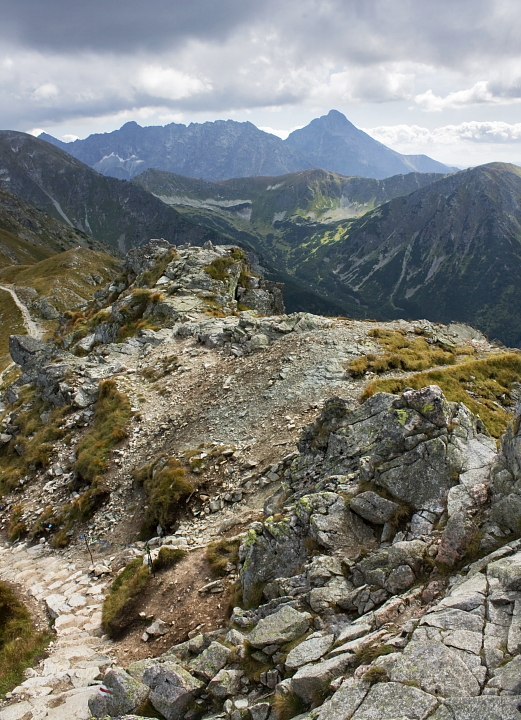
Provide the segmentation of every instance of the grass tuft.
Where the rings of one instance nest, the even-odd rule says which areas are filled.
[[[175,248],[171,248],[160,258],[153,268],[146,270],[136,278],[136,285],[143,287],[147,287],[151,288],[155,286],[160,277],[163,276],[166,269],[169,264],[179,257]]]
[[[134,479],[143,486],[147,495],[147,506],[140,534],[141,539],[148,539],[155,534],[156,526],[160,525],[166,532],[175,522],[180,508],[181,501],[193,492],[194,488],[187,478],[185,470],[180,462],[174,457],[163,455],[134,471]]]
[[[0,494],[4,494],[19,486],[20,482],[24,475],[30,475],[35,469],[44,468],[48,465],[53,452],[53,443],[63,437],[65,433],[61,426],[65,415],[70,411],[70,407],[64,407],[53,409],[47,422],[43,424],[40,416],[43,411],[50,410],[50,406],[43,402],[35,393],[34,389],[28,389],[21,393],[19,402],[14,405],[15,416],[14,423],[19,429],[14,439],[0,450]]]
[[[157,556],[152,565],[154,572],[168,569],[173,567],[186,557],[187,551],[180,548],[175,548],[161,547]]]
[[[218,281],[225,282],[230,276],[230,269],[235,266],[237,261],[232,256],[222,257],[214,259],[208,266],[206,266],[202,269],[213,279]]]
[[[226,538],[211,543],[207,546],[206,553],[206,558],[211,568],[213,574],[217,576],[223,576],[225,573],[225,569],[228,563],[238,564],[239,558],[238,553],[239,551],[240,539],[231,540]]]
[[[12,509],[7,530],[9,541],[14,542],[27,534],[27,526],[23,519],[24,509],[21,504],[17,504]]]
[[[281,693],[280,692],[275,694],[272,705],[277,720],[290,720],[295,717],[302,714],[307,710],[307,706],[303,699],[294,692]]]
[[[393,331],[380,328],[376,328],[368,332],[370,336],[375,337],[385,351],[382,355],[369,354],[355,359],[349,364],[349,369],[353,375],[360,376],[368,372],[379,374],[391,370],[418,371],[441,365],[454,365],[458,355],[474,353],[474,349],[468,347],[462,348],[445,346],[440,343],[428,342],[427,338],[419,334],[417,327],[415,337],[411,338],[406,337],[405,331]]]
[[[117,389],[116,381],[109,379],[100,383],[93,424],[79,444],[77,451],[77,460],[75,464],[75,470],[79,477],[91,483],[107,469],[109,452],[120,442],[127,437],[126,427],[132,415],[131,407],[128,397]]]
[[[147,565],[143,564],[143,557],[138,557],[129,563],[114,580],[109,592],[104,601],[102,611],[102,627],[105,632],[112,637],[116,637],[122,633],[134,619],[133,611],[139,596],[145,589],[150,579],[150,571]]]

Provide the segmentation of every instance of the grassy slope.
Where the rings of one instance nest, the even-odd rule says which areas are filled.
[[[4,370],[9,364],[11,360],[9,353],[9,335],[14,334],[25,334],[26,332],[21,314],[10,294],[0,289],[0,372]]]
[[[24,265],[28,265],[45,259],[54,254],[52,250],[46,248],[27,241],[5,229],[0,228],[0,269],[11,265],[15,262]]]
[[[100,285],[93,285],[91,279],[94,274],[100,277],[102,283],[106,283],[115,272],[117,267],[117,261],[112,257],[106,254],[82,248],[76,248],[45,259],[32,265],[21,265],[5,267],[0,270],[0,283],[34,288],[39,294],[47,297],[59,311],[64,311],[91,299],[94,292]]]
[[[7,190],[61,222],[66,218],[69,224],[113,248],[123,251],[147,241],[152,237],[163,237],[174,243],[190,241],[195,244],[201,244],[207,240],[218,241],[217,237],[209,231],[184,220],[175,209],[168,207],[151,194],[134,184],[101,175],[55,146],[26,134],[12,131],[0,131],[0,163],[7,172],[0,176],[0,190]]]

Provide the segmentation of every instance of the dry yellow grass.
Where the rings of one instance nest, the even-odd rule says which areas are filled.
[[[510,403],[510,391],[513,383],[521,380],[521,353],[505,353],[492,356],[484,359],[465,362],[449,367],[420,373],[403,378],[378,379],[370,383],[365,389],[361,399],[363,401],[377,392],[401,393],[406,386],[416,389],[432,384],[439,385],[448,400],[463,403],[475,414],[479,416],[490,434],[497,438],[502,435],[511,416],[507,408]]]

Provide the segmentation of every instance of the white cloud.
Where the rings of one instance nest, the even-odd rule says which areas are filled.
[[[167,68],[156,65],[148,65],[139,71],[136,83],[137,87],[153,97],[169,100],[178,100],[196,94],[210,91],[212,87],[211,83],[189,75],[182,72],[174,68]]]
[[[379,141],[397,151],[406,154],[427,154],[448,164],[465,166],[482,164],[496,160],[506,162],[518,162],[521,157],[521,123],[509,123],[498,121],[471,121],[453,125],[447,125],[432,129],[415,125],[407,125],[381,126],[364,129],[367,133]]]
[[[59,95],[59,90],[55,84],[51,82],[47,82],[38,87],[31,95],[31,99],[32,99],[38,102],[44,102],[55,98]]]
[[[65,142],[72,142],[78,139],[79,139],[78,136],[71,134],[65,134],[60,138]]]
[[[383,143],[394,147],[401,145],[453,144],[462,142],[469,143],[489,143],[493,144],[512,143],[521,143],[521,123],[510,124],[499,121],[482,122],[478,121],[462,122],[457,125],[449,125],[436,128],[432,130],[427,128],[413,125],[380,126],[364,130],[371,136]]]
[[[275,135],[284,140],[288,137],[290,133],[297,129],[301,129],[302,125],[292,127],[288,130],[275,129],[271,127],[267,126],[259,126],[259,129],[265,132]]]
[[[479,81],[470,88],[464,90],[456,91],[450,93],[444,97],[435,95],[431,89],[421,94],[415,96],[414,100],[416,104],[426,111],[433,112],[440,112],[447,109],[455,109],[467,106],[480,105],[506,105],[521,102],[521,97],[516,97],[512,90],[514,88],[501,88],[501,92],[493,92],[492,85],[489,81]]]

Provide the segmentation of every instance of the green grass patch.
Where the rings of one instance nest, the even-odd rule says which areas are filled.
[[[152,564],[154,572],[165,570],[169,569],[173,567],[186,557],[187,553],[186,551],[180,548],[171,548],[164,546],[160,548],[158,555]]]
[[[367,333],[372,337],[376,338],[385,352],[381,355],[369,354],[354,359],[349,366],[350,372],[357,377],[370,372],[379,374],[390,370],[419,371],[441,365],[452,365],[456,363],[458,355],[469,355],[475,352],[472,347],[450,347],[438,343],[428,342],[428,336],[422,336],[418,330],[415,337],[410,338],[406,336],[406,330],[398,331],[375,328]]]
[[[27,534],[27,527],[25,521],[23,520],[24,510],[23,505],[17,504],[12,508],[7,530],[8,537],[11,542],[14,542]]]
[[[277,720],[290,720],[293,718],[306,712],[308,707],[304,700],[294,692],[277,692],[274,697],[272,704]]]
[[[49,632],[39,632],[35,630],[29,611],[18,599],[11,589],[4,584],[0,582],[0,696],[11,690],[23,681],[25,669],[33,665],[35,661],[45,650],[51,638]]]
[[[239,554],[240,539],[231,540],[226,538],[222,539],[211,543],[207,546],[206,553],[206,558],[211,568],[213,574],[217,576],[223,576],[225,573],[225,569],[228,563],[238,564],[239,558]]]
[[[4,290],[0,290],[0,324],[2,331],[0,334],[0,372],[4,370],[11,362],[11,358],[9,352],[9,336],[15,334],[26,334],[26,329],[24,325],[22,316],[11,295]]]
[[[231,256],[225,257],[217,258],[208,265],[203,268],[206,273],[213,279],[218,281],[225,282],[229,277],[231,268],[236,265],[236,261]]]
[[[75,470],[79,477],[91,483],[107,469],[109,453],[117,444],[127,437],[127,425],[132,415],[131,407],[128,397],[118,390],[116,382],[111,379],[100,382],[93,424],[79,444],[77,450],[77,460],[75,464]]]
[[[124,569],[114,580],[103,604],[102,613],[102,627],[105,632],[112,637],[116,637],[122,633],[134,619],[133,612],[137,604],[138,597],[145,590],[151,575],[148,566],[143,564],[143,557],[138,557],[129,563]]]
[[[270,657],[265,655],[266,660],[259,660],[259,650],[255,649],[247,640],[244,643],[244,657],[242,658],[240,663],[241,669],[249,679],[258,682],[262,673],[273,669],[274,665]],[[260,653],[261,656],[265,654]]]
[[[147,504],[145,515],[140,534],[140,539],[148,539],[155,534],[157,525],[161,525],[164,531],[168,530],[175,522],[183,500],[193,492],[194,488],[187,478],[185,469],[175,457],[162,455],[134,472],[134,479],[143,486],[147,496]]]
[[[362,665],[369,664],[377,658],[394,652],[397,650],[391,645],[386,644],[380,645],[376,644],[372,644],[361,647],[355,654],[357,665]]]
[[[361,402],[377,392],[401,393],[406,387],[417,389],[433,384],[440,387],[448,400],[465,404],[468,409],[480,418],[491,435],[498,438],[503,434],[512,415],[506,408],[511,405],[510,390],[513,382],[518,382],[521,376],[521,353],[504,353],[484,359],[466,362],[447,368],[420,373],[403,378],[378,379],[370,383],[365,389],[361,397]]]

